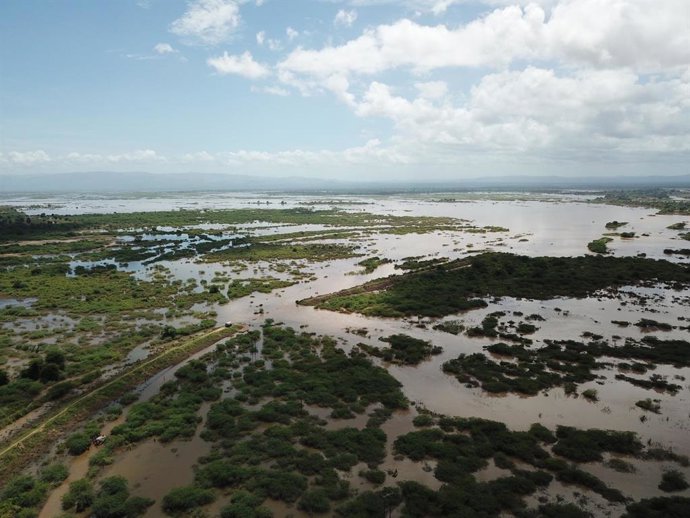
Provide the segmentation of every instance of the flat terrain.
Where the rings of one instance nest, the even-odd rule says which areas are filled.
[[[185,210],[159,210],[176,200],[139,198],[70,202],[57,199],[17,203],[0,211],[0,516],[390,516],[648,516],[652,507],[664,516],[684,516],[690,511],[688,417],[690,362],[690,267],[683,252],[687,229],[680,193],[586,195],[453,194],[446,196],[362,197],[208,197],[192,195],[181,203]]]

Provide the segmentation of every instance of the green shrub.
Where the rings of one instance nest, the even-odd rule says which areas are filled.
[[[81,432],[70,435],[65,442],[65,445],[69,454],[76,456],[81,454],[88,450],[91,445],[91,441],[89,437],[84,433]]]
[[[658,487],[663,491],[668,492],[681,491],[690,487],[682,472],[675,470],[668,470],[663,473],[661,482]]]
[[[163,510],[168,514],[174,514],[189,511],[193,509],[210,503],[215,500],[215,494],[210,490],[192,486],[187,486],[173,489],[163,498],[162,505]]]

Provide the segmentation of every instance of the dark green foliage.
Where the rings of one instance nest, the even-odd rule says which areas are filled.
[[[644,410],[656,413],[660,413],[660,404],[657,399],[657,401],[653,401],[649,398],[638,401],[634,404],[638,407]]]
[[[386,476],[385,472],[378,470],[368,470],[360,472],[360,475],[368,481],[374,484],[378,485],[382,484],[385,480]]]
[[[557,441],[556,437],[553,432],[539,423],[533,423],[530,428],[528,433],[535,438],[540,441],[549,444],[551,444]]]
[[[26,378],[33,380],[39,380],[42,368],[43,368],[43,361],[39,359],[34,359],[29,363],[27,367],[22,370],[20,374],[21,377]]]
[[[66,364],[66,359],[64,354],[61,350],[54,349],[47,351],[44,360],[46,364],[52,364],[56,365],[60,369],[64,369]]]
[[[378,402],[389,408],[405,408],[407,403],[399,388],[400,384],[386,370],[375,366],[362,355],[347,356],[329,340],[318,340],[306,334],[297,334],[294,330],[267,325],[264,329],[263,356],[275,360],[271,370],[261,370],[245,367],[243,379],[245,384],[243,392],[250,396],[258,398],[270,395],[277,397],[301,400],[312,405],[334,408],[344,405],[352,407],[358,405],[362,407]],[[287,354],[290,359],[290,363],[283,360]],[[315,354],[320,347],[320,355]]]
[[[556,434],[558,441],[553,448],[554,453],[577,462],[602,461],[602,452],[609,452],[634,455],[642,451],[642,445],[634,432],[622,432],[593,429],[585,430],[580,430],[572,427],[558,426]]]
[[[204,465],[199,469],[196,475],[196,479],[203,487],[211,487],[222,488],[240,485],[252,476],[252,471],[247,468],[237,465],[228,461],[219,459]]]
[[[221,518],[269,518],[273,515],[269,510],[260,506],[264,499],[246,491],[238,491],[232,495],[231,504],[225,507],[221,510]]]
[[[28,216],[24,213],[16,209],[9,207],[2,207],[0,210],[0,241],[7,241],[36,238],[40,239],[44,237],[58,235],[65,235],[71,231],[78,229],[81,225],[68,216],[47,215],[45,214]]]
[[[690,214],[690,201],[682,190],[654,188],[653,189],[631,190],[626,190],[606,192],[603,196],[595,199],[592,203],[604,203],[608,205],[613,205],[643,207],[649,207],[659,210],[659,214]]]
[[[485,390],[491,392],[516,392],[533,396],[542,390],[568,383],[579,383],[592,380],[596,377],[591,371],[599,366],[594,357],[583,353],[570,343],[549,343],[540,349],[530,350],[521,345],[508,345],[504,343],[498,343],[485,347],[488,351],[498,355],[514,357],[518,362],[501,361],[497,362],[480,353],[460,356],[443,364],[444,372],[455,375],[461,382],[480,386]]]
[[[460,333],[465,330],[465,326],[461,322],[457,320],[451,320],[442,322],[433,326],[433,329],[456,335]]]
[[[276,500],[284,501],[290,503],[297,500],[307,487],[307,479],[300,475],[288,472],[261,470],[255,473],[253,478],[249,485],[249,489],[257,493]]]
[[[621,459],[615,457],[608,460],[605,464],[608,467],[618,472],[623,473],[633,473],[637,470],[633,465]]]
[[[0,369],[0,386],[3,386],[8,384],[10,380],[8,375],[4,370]]]
[[[598,239],[596,239],[587,243],[587,248],[590,252],[594,252],[596,254],[608,254],[609,250],[606,244],[614,240],[609,237],[601,237]]]
[[[615,230],[619,228],[628,224],[627,222],[620,222],[616,220],[606,223],[605,228],[611,230]]]
[[[363,260],[357,263],[360,266],[364,267],[364,273],[367,274],[374,272],[378,267],[384,264],[387,264],[392,262],[390,259],[382,258],[375,256]]]
[[[381,316],[421,315],[428,316],[440,316],[487,305],[479,298],[489,296],[509,296],[543,300],[561,296],[582,297],[600,289],[651,280],[690,282],[690,270],[685,266],[662,261],[632,257],[586,256],[578,257],[530,257],[491,252],[438,266],[432,270],[407,274],[366,284],[353,294],[332,295],[302,302],[306,304],[313,303],[325,309],[339,309]]]
[[[555,471],[557,480],[567,484],[573,484],[583,486],[599,494],[606,499],[612,502],[624,502],[626,499],[622,493],[616,489],[610,488],[602,481],[593,475],[565,462],[560,459],[555,459],[551,458],[544,461],[544,467],[552,471]]]
[[[687,518],[690,514],[690,498],[686,497],[679,497],[657,497],[649,499],[644,499],[639,502],[628,505],[626,509],[627,511],[623,518]]]
[[[112,429],[112,435],[121,437],[129,442],[137,442],[146,438],[155,436],[165,443],[179,437],[190,437],[194,435],[198,424],[198,412],[203,402],[217,400],[220,396],[221,392],[208,374],[205,363],[200,361],[191,361],[174,373],[178,381],[169,381],[162,386],[159,394],[149,401],[133,404],[127,416],[126,422]]]
[[[92,485],[87,479],[80,479],[71,483],[70,483],[68,492],[62,497],[62,508],[65,510],[73,509],[78,513],[82,512],[92,505],[95,497]]]
[[[663,491],[668,492],[681,491],[686,489],[690,486],[686,480],[684,474],[677,470],[668,470],[663,473],[661,482],[658,487]]]
[[[90,448],[91,444],[90,438],[86,433],[81,432],[70,435],[65,442],[65,445],[69,454],[74,455],[79,455],[83,453]]]
[[[19,475],[10,479],[5,486],[0,491],[0,501],[7,502],[22,508],[31,508],[38,505],[43,499],[47,490],[47,485],[44,483],[35,479],[29,475]]]
[[[424,427],[433,425],[434,421],[433,417],[429,414],[424,413],[416,416],[413,420],[413,425],[417,427]]]
[[[442,348],[432,346],[429,342],[417,339],[404,334],[395,334],[380,340],[390,344],[390,348],[383,350],[381,356],[387,361],[391,361],[409,365],[417,365],[422,361],[428,359],[435,354],[441,354]]]
[[[325,490],[321,489],[316,489],[307,491],[303,494],[298,503],[298,508],[310,514],[322,514],[330,511],[330,501]]]
[[[63,381],[65,382],[58,383],[54,385],[49,388],[46,394],[46,399],[52,401],[57,400],[63,397],[69,393],[75,386],[74,382],[68,381]]]
[[[524,511],[517,514],[517,518],[592,518],[592,514],[581,509],[577,505],[570,503],[566,504],[550,503],[548,504],[540,505],[537,510]]]
[[[187,486],[173,489],[163,498],[162,507],[165,512],[172,515],[188,511],[193,509],[213,502],[215,498],[213,491],[192,486]]]
[[[100,488],[92,504],[92,516],[96,518],[135,518],[145,513],[146,511],[154,502],[153,500],[141,497],[130,497],[127,481],[124,477],[114,476],[102,480],[100,483]]]
[[[362,493],[342,506],[336,509],[337,515],[347,518],[384,518],[390,515],[390,512],[398,506],[402,500],[402,496],[399,488],[388,487],[376,492],[367,491]]]
[[[612,346],[602,341],[593,341],[587,344],[570,340],[557,341],[545,340],[545,346],[538,349],[528,349],[521,345],[498,343],[487,346],[486,350],[494,354],[515,358],[518,362],[495,361],[479,353],[460,356],[443,364],[444,372],[455,375],[459,381],[474,386],[480,385],[484,390],[491,392],[515,392],[530,395],[555,386],[562,386],[572,393],[576,385],[597,378],[593,371],[604,367],[597,360],[603,356],[610,356],[623,359],[633,359],[684,366],[690,365],[690,342],[682,340],[661,340],[653,336],[646,336],[640,342],[628,338],[623,346]],[[647,380],[630,377],[623,374],[617,374],[616,378],[645,388],[667,390],[674,393],[682,389],[679,385],[668,382],[658,375],[653,375]]]
[[[54,463],[42,469],[40,473],[40,479],[52,485],[56,485],[63,481],[68,476],[69,472],[68,468],[64,464],[58,463]]]
[[[42,366],[39,376],[40,382],[46,383],[59,380],[61,376],[61,371],[57,364],[47,363]]]

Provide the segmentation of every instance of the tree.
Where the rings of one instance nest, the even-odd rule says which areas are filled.
[[[60,369],[58,365],[51,363],[45,363],[41,369],[39,378],[41,382],[48,383],[46,382],[56,381],[60,379],[61,375]]]
[[[75,433],[68,437],[65,444],[69,453],[74,456],[79,455],[88,450],[91,444],[91,440],[86,434],[82,433]]]
[[[68,492],[62,497],[62,506],[64,510],[68,510],[74,507],[76,512],[80,513],[90,507],[94,500],[94,492],[91,483],[85,479],[80,479],[71,483]]]
[[[330,509],[330,501],[324,489],[315,489],[304,493],[298,504],[298,508],[310,514],[317,513],[327,513]]]
[[[61,351],[56,349],[52,349],[46,352],[45,359],[45,363],[50,364],[54,364],[58,366],[61,370],[64,369],[66,361],[65,354]]]

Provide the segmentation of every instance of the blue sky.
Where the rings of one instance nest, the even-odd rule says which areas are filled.
[[[690,5],[686,0],[213,0],[81,0],[7,0],[0,7],[0,174],[82,171],[206,172],[375,179],[444,179],[518,174],[595,175],[645,175],[685,173],[690,155]]]

